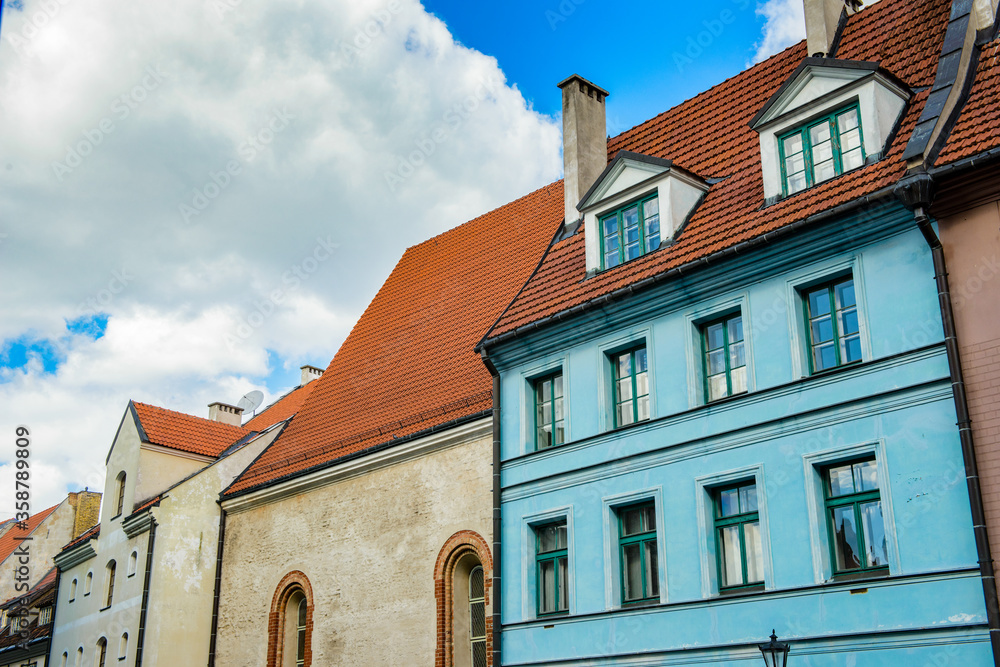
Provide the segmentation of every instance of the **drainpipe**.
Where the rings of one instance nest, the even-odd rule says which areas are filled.
[[[61,570],[57,567],[56,571],[55,590],[55,599],[53,605],[50,633],[49,634],[49,645],[45,655],[45,665],[52,665],[51,657],[53,645],[54,634],[56,619],[56,614],[58,610],[59,589],[61,578]]]
[[[932,252],[934,269],[955,406],[957,415],[961,447],[965,466],[978,560],[986,605],[988,625],[995,666],[1000,667],[1000,614],[993,562],[989,544],[983,502],[965,386],[956,334],[954,316],[943,247],[925,211],[933,198],[934,180],[928,173],[916,173],[903,178],[896,187],[895,193],[903,203],[913,210],[916,224]]]
[[[227,514],[225,510],[220,508],[220,523],[217,550],[217,558],[214,588],[210,643],[208,659],[208,667],[214,667],[217,641],[218,617],[222,576],[224,537]]]
[[[500,419],[501,405],[499,373],[484,349],[481,349],[481,356],[493,379],[492,397],[493,401],[492,419],[493,447],[492,479],[493,519],[493,538],[492,553],[493,560],[492,593],[492,667],[501,667],[501,596],[500,592],[501,580],[501,488]]]
[[[141,667],[144,646],[144,640],[147,618],[151,575],[152,569],[155,534],[157,524],[154,517],[150,526],[145,567],[143,590],[139,626],[137,636],[136,654],[135,667]]]

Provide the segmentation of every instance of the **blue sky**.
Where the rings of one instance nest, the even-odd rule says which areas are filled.
[[[510,84],[515,84],[537,110],[554,116],[559,113],[560,98],[555,84],[575,72],[609,91],[608,116],[609,132],[623,131],[650,118],[744,69],[754,58],[763,35],[764,17],[756,13],[757,2],[750,0],[717,0],[706,2],[612,2],[608,0],[512,0],[470,3],[463,0],[425,0],[424,7],[446,22],[456,38],[465,45],[496,57]]]

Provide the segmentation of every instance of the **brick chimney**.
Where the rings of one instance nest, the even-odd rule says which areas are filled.
[[[830,55],[846,18],[860,10],[863,3],[859,0],[804,0],[804,8],[807,38],[807,55],[825,57]]]
[[[565,223],[570,224],[581,218],[576,206],[607,165],[607,137],[605,100],[610,93],[575,74],[558,84],[562,92],[564,173],[565,209]]]
[[[241,408],[220,402],[215,402],[209,405],[209,419],[234,426],[241,426],[243,409]]]
[[[311,381],[317,379],[323,375],[324,370],[314,366],[309,365],[300,366],[301,376],[300,386],[303,386],[307,384]]]
[[[72,492],[68,494],[68,501],[74,512],[72,539],[74,539],[98,523],[102,493],[85,491],[79,492]]]

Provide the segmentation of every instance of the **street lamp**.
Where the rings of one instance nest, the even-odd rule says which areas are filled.
[[[773,629],[769,643],[761,644],[758,646],[761,651],[767,667],[786,667],[787,663],[787,659],[790,647],[787,643],[777,641],[777,637]]]

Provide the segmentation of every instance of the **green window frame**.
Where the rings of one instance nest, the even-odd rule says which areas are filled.
[[[711,402],[734,395],[747,392],[747,369],[744,333],[741,313],[735,313],[709,322],[702,326],[702,354],[706,402]]]
[[[859,105],[855,102],[823,117],[816,119],[778,137],[783,195],[788,196],[809,188],[864,165],[866,159]]]
[[[627,350],[610,355],[613,378],[612,388],[613,404],[613,423],[616,428],[649,419],[649,386],[647,350],[644,344]]]
[[[658,194],[654,194],[628,204],[610,213],[599,218],[601,245],[602,265],[605,270],[641,256],[660,247],[660,222]]]
[[[483,566],[478,565],[471,570],[469,578],[470,630],[470,637],[472,660],[471,664],[475,667],[485,666],[487,662],[486,630],[485,581]]]
[[[810,372],[814,373],[862,361],[859,315],[854,281],[852,276],[848,276],[804,290],[803,297]]]
[[[540,450],[564,444],[565,440],[564,398],[563,379],[561,371],[535,380],[533,384],[535,415],[535,449]]]
[[[305,663],[306,631],[307,629],[307,610],[308,602],[306,598],[302,597],[297,606],[296,633],[296,667],[303,667]]]
[[[655,505],[652,501],[621,508],[616,511],[618,519],[619,551],[621,578],[622,604],[630,604],[654,601],[659,600],[659,571],[657,538],[655,514]]]
[[[763,553],[756,481],[744,481],[737,484],[718,488],[714,491],[716,548],[719,588],[720,592],[759,589],[764,585]]]
[[[825,499],[825,510],[829,534],[832,563],[834,574],[888,574],[888,548],[881,502],[881,493],[876,458],[869,457],[863,459],[851,460],[826,466],[821,470]]]
[[[536,543],[536,569],[537,606],[538,616],[568,613],[568,530],[566,521],[559,521],[535,527]]]

